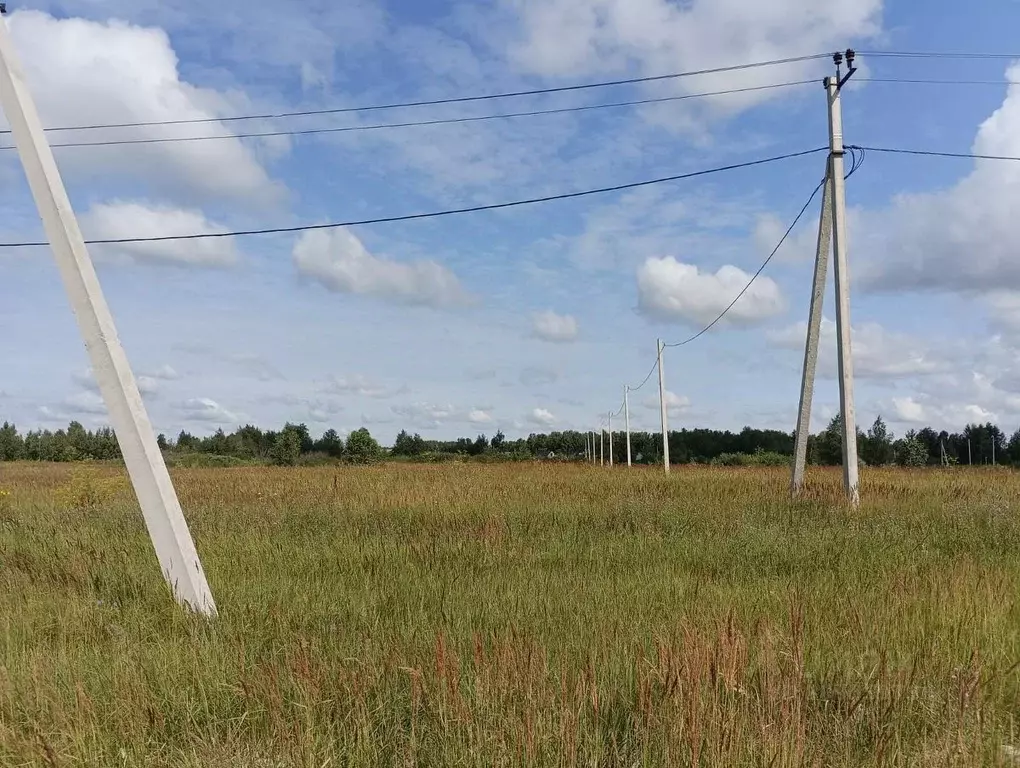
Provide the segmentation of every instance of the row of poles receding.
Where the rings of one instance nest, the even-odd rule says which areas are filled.
[[[844,486],[848,501],[853,506],[859,505],[859,482],[855,408],[854,404],[847,246],[844,147],[840,95],[841,89],[856,71],[853,50],[847,50],[845,54],[835,54],[836,77],[826,77],[823,83],[827,96],[830,151],[826,162],[816,255],[808,322],[791,479],[791,495],[796,496],[803,489],[810,420],[829,255],[834,251],[834,275],[836,307],[836,327]],[[657,358],[664,469],[667,474],[670,470],[668,424],[663,355],[666,346],[660,339],[657,343]],[[628,466],[632,464],[630,439],[629,394],[631,389],[628,385],[625,389],[623,410],[626,415],[626,438]],[[588,458],[595,463],[595,435],[589,432]],[[612,412],[608,418],[609,438],[609,465],[613,465],[612,442]],[[600,423],[601,458],[604,465],[604,432]],[[845,57],[848,69],[845,75],[840,71]]]
[[[660,338],[657,342],[657,353],[656,366],[658,373],[660,413],[662,436],[664,469],[667,475],[670,471],[670,463],[668,437],[668,417],[666,400],[665,377],[663,363],[664,342]],[[607,422],[609,438],[608,462],[610,467],[614,465],[613,450],[613,437],[612,420],[622,412],[625,420],[627,466],[633,466],[632,454],[629,404],[630,400],[630,392],[640,388],[627,385],[624,389],[624,399],[622,407],[615,414],[611,412],[607,414]],[[589,432],[586,436],[586,460],[593,464],[597,463],[606,464],[605,431],[601,422],[598,429],[599,438],[599,458],[596,460],[596,431]]]

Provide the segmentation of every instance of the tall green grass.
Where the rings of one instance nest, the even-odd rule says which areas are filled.
[[[678,468],[668,479],[656,471],[523,464],[349,468],[174,470],[175,480],[221,613],[213,623],[184,614],[170,600],[126,479],[112,469],[76,470],[66,466],[0,465],[0,618],[0,764],[66,766],[748,766],[1008,765],[1020,697],[1020,617],[1015,599],[1020,585],[1020,478],[1007,472],[866,472],[861,510],[851,513],[840,503],[838,472],[811,474],[812,494],[795,504],[786,500],[786,472],[769,469]]]

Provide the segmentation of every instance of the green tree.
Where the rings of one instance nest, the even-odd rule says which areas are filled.
[[[196,438],[186,431],[182,430],[177,437],[176,444],[177,449],[182,452],[199,450],[199,442]]]
[[[928,462],[928,450],[925,444],[915,436],[911,434],[896,443],[896,461],[900,466],[907,467],[919,467],[926,466]]]
[[[14,461],[25,458],[25,443],[23,439],[19,434],[14,424],[4,422],[0,430],[0,461]]]
[[[893,446],[893,438],[881,416],[878,416],[861,443],[860,450],[861,457],[867,465],[876,466],[883,466],[892,463],[896,457]]]
[[[1007,454],[1011,462],[1015,465],[1020,465],[1020,428],[1013,433],[1008,442],[1007,449]]]
[[[37,431],[30,431],[25,435],[24,442],[24,457],[30,460],[43,460],[43,449],[41,432]]]
[[[273,463],[282,466],[291,466],[296,465],[301,453],[301,445],[302,437],[300,431],[289,425],[277,435],[269,456]]]
[[[97,430],[97,431],[89,436],[92,455],[99,460],[109,460],[121,458],[121,450],[114,431],[108,427]]]
[[[469,450],[469,455],[475,456],[483,454],[488,449],[489,445],[488,438],[483,434],[479,434]]]
[[[818,464],[828,466],[838,466],[842,464],[842,416],[836,415],[830,422],[825,431],[818,436],[815,447]]]
[[[391,449],[391,454],[395,456],[412,456],[412,439],[408,432],[402,429],[398,434]]]
[[[84,459],[91,459],[95,458],[92,449],[91,442],[91,436],[85,429],[81,423],[77,421],[71,421],[67,430],[67,441],[70,448],[71,460]]]
[[[493,452],[499,453],[503,451],[506,441],[505,435],[500,429],[491,440],[490,445]]]
[[[328,429],[323,435],[321,439],[316,442],[314,449],[319,452],[324,453],[334,458],[341,458],[344,452],[344,443],[335,429]]]
[[[348,438],[345,450],[345,455],[350,462],[358,464],[366,464],[371,463],[379,458],[381,451],[379,444],[371,434],[368,429],[363,427],[351,433]]]

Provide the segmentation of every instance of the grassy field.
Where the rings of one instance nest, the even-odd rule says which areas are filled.
[[[214,623],[185,615],[170,600],[126,479],[114,468],[0,464],[0,764],[6,766],[747,766],[998,765],[1020,754],[1020,675],[1020,476],[1004,471],[865,472],[862,509],[852,515],[840,503],[838,472],[815,472],[811,497],[791,505],[783,470],[679,469],[668,479],[656,471],[531,465],[387,466],[367,468],[178,470],[174,477],[221,613]]]

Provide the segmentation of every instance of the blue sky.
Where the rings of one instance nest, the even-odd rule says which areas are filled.
[[[205,433],[247,422],[270,426],[303,421],[314,431],[368,427],[385,442],[403,427],[430,437],[592,427],[653,364],[656,338],[684,339],[733,298],[742,277],[761,263],[822,175],[823,154],[768,166],[547,205],[322,233],[92,249],[104,290],[157,430]],[[1012,52],[1020,2],[984,2],[980,13],[950,2],[691,0],[493,0],[487,4],[374,0],[243,2],[38,1],[10,4],[9,23],[45,124],[148,121],[322,108],[537,88],[727,65],[838,49]],[[826,106],[820,84],[671,104],[477,123],[303,137],[55,150],[86,236],[118,237],[348,220],[509,200],[665,176],[825,145]],[[871,155],[848,185],[855,364],[860,421],[866,426],[880,412],[898,434],[922,423],[953,429],[991,417],[1009,432],[1020,426],[1020,265],[1019,163]],[[793,428],[818,203],[729,319],[697,342],[666,355],[673,426]],[[1020,70],[1009,60],[895,59],[861,56],[859,79],[843,96],[846,141],[866,145],[1020,155],[1020,85]],[[0,416],[26,428],[107,422],[51,254],[37,250],[0,251]],[[610,89],[378,113],[61,134],[61,139],[139,138],[440,118],[619,101],[824,77],[832,65],[816,62]],[[0,240],[40,240],[42,232],[15,153],[0,156]],[[814,428],[836,412],[834,336],[826,323]],[[655,427],[654,379],[631,399],[635,427]],[[999,85],[949,86],[864,82],[868,78],[982,79]]]

